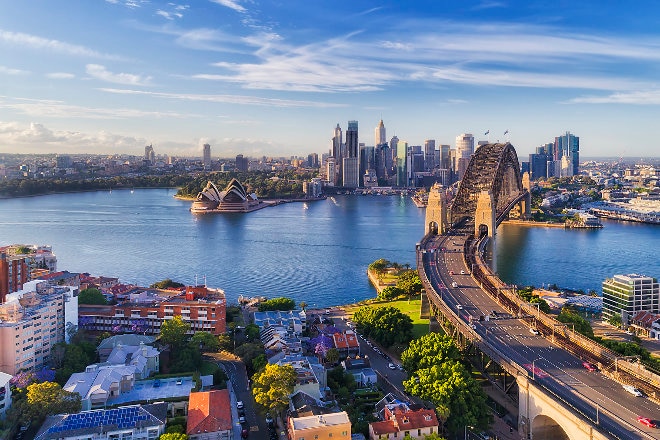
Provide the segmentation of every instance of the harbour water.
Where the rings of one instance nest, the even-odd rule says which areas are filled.
[[[414,244],[424,235],[424,209],[417,208],[409,197],[344,195],[307,203],[288,203],[247,214],[194,215],[189,212],[190,202],[174,199],[175,189],[137,189],[133,191],[92,192],[0,200],[0,245],[19,243],[52,245],[60,269],[116,277],[123,282],[146,286],[166,278],[188,284],[205,284],[224,289],[231,303],[239,296],[287,296],[321,307],[347,303],[375,296],[375,290],[369,285],[365,272],[369,264],[379,258],[415,266]],[[602,280],[616,273],[642,273],[660,277],[660,228],[656,226],[606,221],[603,230],[566,230],[558,228],[537,228],[503,225],[499,228],[495,248],[497,270],[505,281],[517,284],[556,284],[563,287],[599,291]]]

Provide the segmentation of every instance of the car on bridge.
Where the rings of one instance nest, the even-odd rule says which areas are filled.
[[[597,371],[597,368],[592,364],[588,362],[583,362],[582,365],[584,368],[591,372],[596,371]]]
[[[643,397],[643,395],[640,390],[635,387],[631,385],[624,385],[623,388],[628,392],[631,394],[632,394],[637,397]]]
[[[653,428],[657,428],[658,426],[654,421],[649,418],[640,416],[638,416],[637,419],[638,422],[648,427]]]

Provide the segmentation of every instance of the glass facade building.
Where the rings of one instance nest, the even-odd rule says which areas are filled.
[[[660,313],[660,286],[656,278],[635,274],[627,275],[616,275],[612,278],[605,280],[602,285],[603,297],[603,319],[607,320],[611,317],[617,315],[621,315],[623,325],[629,324],[631,319],[640,311],[644,311],[655,314]]]

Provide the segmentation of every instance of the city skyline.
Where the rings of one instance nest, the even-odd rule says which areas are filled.
[[[660,7],[651,1],[637,2],[634,8],[590,2],[560,5],[514,1],[479,1],[459,3],[419,2],[408,4],[340,1],[325,5],[290,2],[281,5],[247,0],[207,0],[192,5],[138,0],[107,0],[80,4],[66,9],[50,2],[11,2],[3,6],[0,33],[0,153],[143,154],[145,145],[153,145],[157,154],[202,157],[203,144],[210,144],[213,157],[250,156],[287,156],[329,152],[336,123],[345,131],[350,120],[360,122],[359,142],[371,145],[380,119],[386,124],[388,141],[395,136],[411,145],[423,145],[426,139],[453,146],[459,133],[472,133],[476,141],[511,141],[522,158],[568,130],[581,138],[580,154],[584,157],[659,156],[648,137],[654,130],[659,115],[660,93],[654,74],[660,64],[660,39],[654,21]]]

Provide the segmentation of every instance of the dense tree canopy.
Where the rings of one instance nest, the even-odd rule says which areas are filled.
[[[296,305],[294,300],[289,298],[283,297],[279,297],[268,300],[259,304],[258,309],[260,312],[267,311],[277,311],[279,310],[284,311],[293,310]]]
[[[484,429],[488,426],[491,420],[491,414],[486,402],[486,395],[479,384],[461,362],[458,350],[448,337],[432,333],[412,342],[407,350],[403,352],[402,359],[404,366],[409,373],[409,379],[404,382],[404,387],[409,393],[434,403],[438,415],[450,432],[455,434],[461,432],[465,426],[472,426]]]
[[[27,402],[30,414],[36,419],[41,420],[49,415],[65,413],[78,413],[81,409],[81,396],[77,393],[73,393],[63,390],[59,384],[52,382],[31,383],[27,388]]]
[[[451,338],[445,334],[433,332],[425,335],[415,340],[411,341],[408,348],[402,353],[401,359],[404,369],[411,374],[417,370],[423,368],[429,368],[434,365],[438,365],[448,361],[459,361],[461,357],[460,351]]]
[[[264,368],[253,376],[252,392],[255,400],[259,405],[267,411],[273,414],[278,413],[288,406],[290,393],[292,393],[296,378],[296,373],[293,367],[290,365],[266,364]]]
[[[81,291],[78,296],[78,304],[102,305],[106,305],[109,303],[101,292],[101,291],[95,288],[88,288]]]
[[[187,333],[190,328],[190,324],[186,323],[181,316],[177,315],[170,319],[166,319],[162,324],[160,330],[160,338],[164,343],[172,345],[173,350],[180,347],[185,343]]]
[[[396,287],[406,295],[409,296],[419,295],[423,288],[423,286],[418,274],[416,270],[407,270],[398,276]]]
[[[576,313],[565,307],[564,307],[559,315],[558,314],[557,320],[563,323],[569,324],[568,326],[571,328],[573,323],[576,332],[580,333],[590,338],[594,337],[593,330],[589,322],[584,318]]]
[[[399,310],[393,307],[373,307],[365,306],[357,310],[353,316],[353,320],[364,335],[372,338],[384,346],[390,346],[396,343],[408,343],[412,338],[412,320],[406,315]]]
[[[185,287],[185,285],[181,283],[173,281],[170,278],[154,283],[150,286],[151,288],[164,289],[176,289],[180,288]]]
[[[160,435],[159,440],[188,440],[188,435],[184,433],[170,432],[166,433]]]
[[[395,286],[388,286],[384,288],[378,293],[378,299],[385,300],[391,300],[403,295],[404,292],[402,290]]]
[[[194,348],[199,348],[203,352],[217,352],[220,348],[220,341],[218,337],[208,332],[201,332],[197,331],[191,338],[189,344]]]

